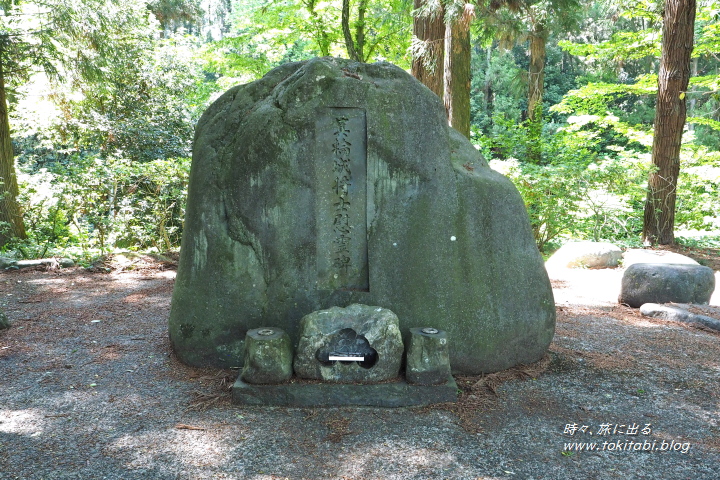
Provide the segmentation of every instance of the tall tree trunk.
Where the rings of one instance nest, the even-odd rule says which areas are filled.
[[[527,149],[529,161],[536,164],[541,163],[542,159],[541,137],[542,131],[542,108],[544,88],[544,70],[546,59],[546,34],[544,25],[540,24],[536,24],[529,38],[529,50],[528,93],[528,108],[527,115],[529,126],[528,142]]]
[[[546,43],[544,27],[540,26],[530,35],[529,46],[529,74],[528,78],[529,82],[528,91],[528,119],[532,121],[541,119],[542,113],[542,105],[544,89],[544,70],[546,59]]]
[[[698,76],[698,67],[699,59],[700,58],[696,57],[691,60],[691,78]],[[697,101],[697,97],[694,95],[690,98],[688,110],[691,117],[695,116],[694,114]],[[691,122],[688,126],[688,131],[693,132],[695,129],[695,125]],[[696,85],[690,88],[690,92],[695,92],[697,89]]]
[[[659,70],[652,161],[657,170],[649,174],[647,198],[645,205],[643,228],[643,242],[651,244],[674,244],[674,223],[677,181],[680,168],[679,163],[681,140],[686,117],[686,104],[685,95],[688,85],[690,73],[690,59],[693,47],[694,24],[696,8],[696,0],[667,0],[665,5],[663,31],[661,61]]]
[[[19,191],[15,171],[13,150],[10,133],[8,105],[6,97],[5,82],[3,67],[0,62],[0,246],[6,245],[11,238],[27,238],[17,198]]]
[[[414,53],[411,72],[413,76],[435,93],[442,99],[444,88],[443,66],[445,46],[444,44],[445,34],[444,11],[441,3],[439,3],[439,10],[425,15],[416,15],[413,20],[413,33],[415,41],[424,43],[422,48],[413,50],[420,50],[420,53]],[[425,0],[414,0],[414,6],[417,12],[425,5]]]
[[[471,64],[470,24],[474,16],[474,10],[472,4],[465,4],[461,14],[446,24],[445,37],[444,86],[444,101],[450,125],[470,139],[470,104]]]
[[[365,15],[367,10],[367,6],[368,0],[360,0],[358,8],[358,18],[356,24],[356,49],[361,62],[368,61],[365,57],[364,49],[365,43]]]
[[[493,78],[491,74],[492,62],[492,44],[486,48],[486,64],[485,79],[484,90],[485,110],[486,114],[490,120],[490,124],[492,125],[493,119],[493,107],[494,103],[492,85],[492,80]]]
[[[341,24],[346,47],[350,59],[356,61],[361,62],[365,62],[364,53],[365,31],[365,15],[367,8],[367,0],[360,0],[358,7],[358,18],[355,24],[355,38],[353,38],[350,26],[350,0],[343,0],[341,15]]]

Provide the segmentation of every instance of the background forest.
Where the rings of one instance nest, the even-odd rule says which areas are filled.
[[[581,4],[574,0],[481,0],[471,4],[448,0],[226,0],[2,0],[0,4],[0,185],[0,249],[15,257],[69,256],[80,259],[118,249],[168,251],[180,246],[194,125],[208,104],[230,86],[255,80],[279,64],[329,54],[366,61],[390,61],[421,77],[442,77],[443,66],[432,35],[416,38],[424,21],[430,34],[433,23],[453,25],[443,45],[451,52],[458,37],[471,49],[464,90],[447,83],[433,90],[450,101],[449,112],[470,112],[462,129],[496,169],[512,178],[527,204],[538,247],[547,252],[567,238],[604,239],[628,245],[640,243],[651,158],[664,3],[651,0],[600,0]],[[683,96],[688,116],[680,153],[680,172],[676,192],[675,241],[720,247],[720,0],[700,0],[697,4],[690,84]]]

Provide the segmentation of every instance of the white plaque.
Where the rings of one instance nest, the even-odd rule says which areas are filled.
[[[355,361],[364,362],[366,357],[362,356],[348,356],[330,355],[329,357],[329,361]]]

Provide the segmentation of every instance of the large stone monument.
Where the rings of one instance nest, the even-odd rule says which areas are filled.
[[[439,98],[400,68],[386,63],[364,64],[339,59],[325,58],[280,66],[256,82],[231,88],[207,109],[196,130],[182,250],[170,316],[170,335],[174,349],[182,360],[194,366],[241,367],[247,331],[267,327],[283,329],[298,346],[301,319],[310,312],[358,303],[390,309],[397,315],[402,336],[407,338],[411,328],[432,326],[445,332],[453,372],[471,374],[495,371],[542,358],[553,336],[555,323],[553,295],[541,256],[535,246],[523,202],[510,180],[490,169],[484,159],[462,135],[449,127]]]

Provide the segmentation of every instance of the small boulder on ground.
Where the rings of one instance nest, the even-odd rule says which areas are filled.
[[[22,260],[15,262],[14,266],[18,268],[24,268],[47,267],[56,268],[54,267],[65,268],[69,268],[75,265],[73,260],[68,258],[44,258],[42,259],[36,259]]]
[[[0,256],[0,270],[3,270],[16,266],[17,261],[11,258],[7,257]]]
[[[631,307],[638,308],[645,303],[685,303],[708,304],[715,287],[715,279],[713,270],[706,266],[686,264],[637,263],[627,268],[622,278],[621,289],[618,301]]]
[[[552,255],[546,263],[546,268],[608,268],[617,267],[622,257],[622,250],[617,246],[608,242],[579,241],[565,244]]]
[[[662,305],[655,303],[645,303],[640,308],[640,314],[646,316],[685,323],[695,324],[699,324],[712,329],[720,331],[720,308],[706,307],[704,308],[711,311],[705,312],[714,316],[712,316],[694,312],[690,309],[699,309],[695,306],[684,304],[678,304]]]
[[[682,264],[699,265],[698,262],[691,258],[684,255],[673,252],[660,250],[634,249],[627,249],[623,255],[623,264],[626,268],[633,264],[642,263]]]

